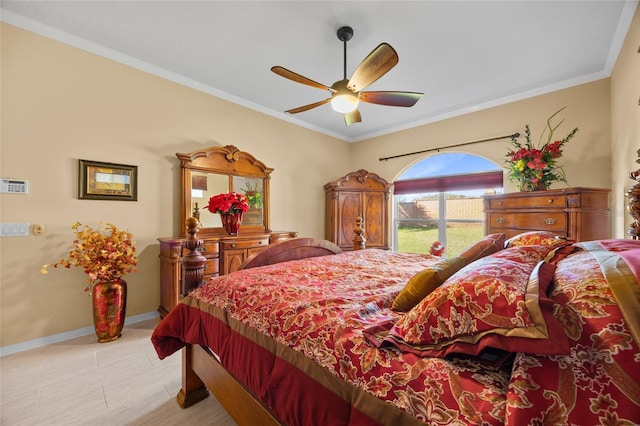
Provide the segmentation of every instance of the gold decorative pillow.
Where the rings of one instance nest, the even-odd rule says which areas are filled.
[[[452,258],[443,260],[438,262],[413,276],[394,300],[392,307],[393,310],[404,312],[411,310],[416,305],[424,298],[449,278],[453,274],[469,263],[466,259],[459,257]]]

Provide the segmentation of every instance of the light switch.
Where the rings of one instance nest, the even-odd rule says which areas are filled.
[[[29,236],[29,223],[2,223],[1,230],[1,237],[18,236]]]

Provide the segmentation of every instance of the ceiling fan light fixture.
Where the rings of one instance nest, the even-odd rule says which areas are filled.
[[[271,67],[271,71],[287,79],[312,87],[328,91],[330,96],[320,101],[285,111],[287,113],[294,114],[303,112],[330,103],[333,110],[344,115],[344,121],[347,126],[361,121],[361,115],[358,106],[360,101],[370,104],[375,104],[388,106],[411,107],[422,97],[423,93],[394,91],[362,91],[389,71],[398,63],[398,56],[395,50],[387,43],[381,43],[359,64],[350,79],[347,79],[347,42],[353,37],[353,29],[346,26],[338,29],[337,36],[344,46],[343,79],[336,82],[330,87],[324,85],[280,66]]]
[[[349,94],[338,94],[333,96],[331,101],[331,105],[334,111],[341,113],[349,113],[353,111],[358,107],[359,101],[357,97],[353,93]]]
[[[359,101],[359,94],[347,88],[348,79],[342,79],[344,80],[337,81],[333,84],[330,90],[332,92],[331,103],[332,109],[337,112],[343,114],[353,112],[358,107]]]

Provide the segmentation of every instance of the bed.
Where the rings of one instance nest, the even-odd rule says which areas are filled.
[[[177,400],[185,408],[207,397],[210,390],[239,425],[338,425],[501,424],[514,425],[563,424],[640,424],[640,240],[609,240],[574,243],[545,232],[529,232],[506,240],[502,234],[487,235],[454,258],[367,249],[343,252],[324,240],[294,239],[263,251],[237,272],[213,279],[191,292],[163,319],[151,338],[160,359],[182,350],[183,385]]]

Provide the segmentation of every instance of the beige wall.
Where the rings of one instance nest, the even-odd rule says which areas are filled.
[[[45,225],[47,231],[41,236],[1,238],[0,347],[92,325],[90,300],[84,292],[85,276],[80,270],[53,270],[47,275],[40,275],[41,264],[53,262],[65,254],[73,236],[70,226],[75,221],[95,225],[101,220],[111,222],[134,233],[140,255],[139,272],[125,277],[129,285],[127,316],[155,311],[159,303],[159,269],[157,237],[178,235],[181,228],[178,204],[179,166],[174,154],[216,145],[232,145],[249,152],[274,169],[271,180],[272,204],[271,225],[273,230],[296,230],[303,236],[323,237],[324,233],[324,185],[350,170],[348,143],[296,126],[3,23],[1,33],[2,89],[1,176],[29,180],[29,195],[1,195],[1,222],[26,222]],[[139,166],[139,193],[137,202],[79,200],[77,195],[78,158]]]
[[[43,236],[0,238],[0,346],[11,345],[92,325],[90,301],[83,291],[85,276],[78,270],[55,270],[45,276],[39,274],[40,267],[63,256],[72,238],[70,226],[75,220],[94,225],[100,220],[112,222],[134,233],[140,253],[140,272],[126,277],[129,283],[128,316],[155,311],[159,301],[157,237],[179,234],[178,188],[179,172],[175,154],[215,145],[231,144],[249,152],[275,170],[272,176],[272,229],[299,231],[302,236],[324,236],[323,184],[349,171],[364,168],[391,180],[424,155],[379,162],[379,157],[514,133],[529,123],[535,136],[549,114],[566,104],[566,128],[578,126],[581,132],[566,147],[564,163],[571,186],[615,187],[623,178],[611,179],[611,164],[621,163],[625,171],[635,165],[627,153],[638,147],[638,82],[630,76],[640,74],[637,55],[628,39],[610,84],[608,79],[353,144],[310,131],[3,23],[1,29],[1,176],[30,180],[29,195],[0,195],[1,222],[42,223],[48,228]],[[77,159],[133,164],[139,167],[139,201],[133,202],[77,200]],[[479,154],[501,165],[509,142],[499,141],[469,147],[464,151]],[[639,27],[637,15],[630,33],[637,44]],[[634,87],[631,107],[624,98],[628,87]]]
[[[627,34],[611,78],[612,158],[613,179],[612,184],[612,200],[614,224],[614,236],[619,237],[626,237],[626,231],[632,221],[629,215],[625,211],[627,199],[623,195],[633,184],[633,181],[628,178],[628,173],[638,169],[640,165],[635,162],[638,158],[636,152],[640,147],[640,7],[636,11],[630,30]]]
[[[568,107],[558,116],[566,120],[553,135],[564,137],[575,127],[580,128],[575,137],[565,145],[564,156],[560,161],[565,170],[569,186],[598,187],[611,187],[610,155],[610,133],[609,78],[598,81],[453,118],[354,144],[352,155],[360,160],[362,167],[376,172],[388,180],[393,180],[413,164],[437,153],[432,152],[382,161],[378,158],[508,135],[518,132],[524,135],[524,125],[529,124],[533,141],[537,143],[548,117],[562,107]],[[466,152],[485,157],[503,168],[505,155],[512,145],[509,139],[505,139],[445,150],[440,152]],[[517,189],[505,177],[506,191],[511,192]],[[564,183],[556,182],[551,188],[567,187]],[[422,100],[428,102],[428,96]],[[520,140],[524,143],[524,136]]]

